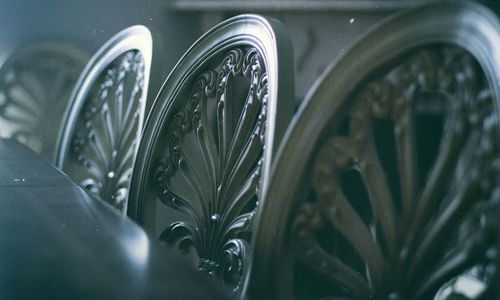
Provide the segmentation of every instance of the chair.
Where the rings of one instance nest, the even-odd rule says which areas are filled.
[[[131,172],[142,127],[148,87],[152,50],[152,41],[150,31],[142,26],[133,26],[122,31],[109,40],[94,56],[84,70],[72,94],[59,135],[56,153],[56,166],[65,172],[76,182],[123,213],[126,211]]]
[[[293,111],[293,83],[292,56],[290,43],[279,24],[254,15],[241,15],[221,23],[201,37],[184,55],[170,74],[156,98],[144,129],[132,178],[128,215],[164,244],[192,259],[195,266],[227,285],[236,294],[244,294],[252,261],[253,225],[258,205],[262,205],[262,194],[267,186],[271,161]]]
[[[4,138],[13,138],[28,146],[49,161],[53,160],[57,137],[61,122],[68,99],[80,73],[88,60],[88,55],[79,49],[67,44],[58,42],[44,42],[31,44],[11,52],[0,68],[0,136]]]
[[[325,298],[332,299],[497,299],[500,294],[496,288],[499,282],[500,164],[500,23],[495,15],[480,5],[467,3],[430,5],[398,15],[373,30],[330,66],[308,95],[285,138],[276,159],[269,188],[260,207],[260,218],[255,231],[254,261],[250,292],[257,299]]]

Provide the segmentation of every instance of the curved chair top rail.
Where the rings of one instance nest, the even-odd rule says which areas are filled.
[[[68,99],[79,76],[89,58],[88,54],[73,46],[62,42],[38,42],[24,46],[20,49],[15,49],[3,56],[0,69],[0,93],[2,100],[0,106],[0,135],[5,138],[13,138],[26,145],[43,156],[47,160],[53,159],[57,137],[64,112],[67,102],[62,100]]]
[[[55,157],[56,166],[64,171],[83,186],[124,213],[126,212],[129,183],[144,117],[152,55],[152,38],[148,29],[141,25],[136,25],[119,32],[101,47],[88,64],[79,79],[72,93],[58,137],[58,146]]]
[[[153,235],[168,244],[176,244],[186,252],[187,243],[194,248],[198,258],[197,266],[229,284],[239,293],[245,290],[246,273],[249,269],[252,222],[257,201],[262,201],[261,193],[267,186],[271,161],[293,111],[293,77],[291,45],[280,24],[255,15],[241,15],[221,23],[197,40],[176,65],[159,92],[146,122],[132,179],[131,194],[128,214]]]
[[[484,156],[492,163],[498,161],[500,90],[500,22],[494,14],[480,5],[468,3],[451,4],[431,5],[399,14],[376,28],[361,39],[339,59],[334,61],[312,88],[286,134],[274,166],[270,186],[261,210],[256,235],[255,253],[260,259],[254,262],[251,292],[260,297],[287,298],[297,291],[296,282],[300,280],[291,268],[297,265],[296,257],[311,270],[317,280],[324,275],[331,286],[341,286],[344,292],[343,297],[366,297],[385,294],[389,299],[405,299],[398,290],[391,290],[399,279],[405,278],[401,270],[388,273],[386,260],[400,262],[396,256],[407,257],[408,253],[396,251],[406,243],[401,237],[411,240],[417,230],[412,222],[423,226],[433,215],[416,203],[401,204],[395,208],[388,201],[366,204],[375,211],[367,214],[380,221],[371,234],[360,222],[366,221],[354,209],[361,209],[352,202],[340,201],[351,190],[340,182],[343,171],[353,170],[360,175],[370,202],[391,197],[385,186],[384,172],[379,169],[373,148],[380,147],[372,140],[360,141],[374,133],[363,127],[372,117],[360,117],[371,108],[353,104],[359,102],[356,97],[365,85],[375,82],[370,99],[384,93],[386,85],[376,85],[380,72],[394,67],[422,51],[449,47],[460,50],[464,53],[457,56],[480,66],[490,93],[481,94],[481,90],[470,91],[468,86],[453,85],[456,90],[462,89],[477,98],[487,97],[490,110],[479,122],[484,138],[477,140],[478,152],[489,152]],[[399,141],[396,135],[396,153],[387,160],[395,163],[401,177],[402,202],[415,195],[416,187],[411,185],[415,165],[404,163],[413,159],[398,157],[398,152],[412,156],[412,140]],[[370,274],[365,278],[346,266],[352,263],[325,251],[325,247],[338,247],[324,242],[330,237],[334,241],[336,236],[353,252],[365,262]],[[418,291],[410,297],[427,297],[443,274],[458,267],[450,263],[433,276],[418,290],[418,283],[407,287],[409,291]],[[415,110],[409,107],[408,100],[398,103],[406,109],[392,114],[396,127],[399,116],[407,118],[397,130],[404,136],[415,127],[408,118]],[[399,98],[408,99],[408,95],[423,90],[420,80],[431,81],[443,75],[435,71],[434,79],[414,77],[413,90],[405,89],[409,94]],[[493,170],[491,174],[490,192],[498,186],[498,171]],[[428,234],[429,239],[436,234],[451,233],[438,224],[433,224],[435,231]],[[444,184],[445,179],[437,171],[427,182]],[[460,149],[463,156],[461,144],[451,144],[451,138],[449,148],[441,145],[440,153],[448,153],[445,149]],[[318,231],[326,225],[331,226],[321,242]],[[403,72],[395,75],[389,80],[407,80]],[[408,73],[420,70],[417,62],[407,68]],[[438,69],[448,62],[431,59]],[[470,249],[464,246],[463,257],[471,258]],[[450,82],[464,80],[461,76],[451,77]],[[452,209],[443,204],[450,216],[455,216]],[[472,119],[475,111],[463,113]],[[485,174],[477,170],[466,174]],[[349,124],[342,124],[348,117],[352,119]],[[375,242],[378,246],[373,246],[372,235],[376,235]],[[471,135],[456,135],[472,139]],[[386,254],[390,249],[397,249],[391,254]],[[415,216],[412,207],[416,210],[420,216]],[[477,108],[484,105],[478,100]],[[465,67],[466,72],[475,68]],[[322,207],[319,213],[315,205]],[[492,221],[498,225],[498,217]],[[400,215],[392,210],[403,211]],[[411,245],[404,250],[411,251]]]

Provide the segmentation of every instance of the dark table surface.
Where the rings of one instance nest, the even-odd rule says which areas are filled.
[[[106,204],[92,197],[46,161],[27,148],[12,140],[0,140],[0,299],[211,299],[223,299],[226,295],[212,281],[186,264],[179,257],[156,245],[141,228]]]

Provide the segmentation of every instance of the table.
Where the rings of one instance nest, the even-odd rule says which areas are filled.
[[[46,161],[26,147],[12,140],[0,139],[0,299],[211,299],[223,299],[228,295],[205,275],[190,267],[174,253],[158,246],[140,227],[105,203],[94,198]]]

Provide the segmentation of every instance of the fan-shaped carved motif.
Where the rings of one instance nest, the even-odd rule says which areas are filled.
[[[130,50],[120,55],[103,70],[89,90],[83,102],[82,108],[74,121],[75,126],[69,139],[70,144],[68,152],[65,158],[63,169],[68,175],[87,189],[123,212],[126,208],[128,191],[134,158],[139,136],[138,130],[140,125],[144,96],[145,72],[144,59],[142,53],[136,50]]]
[[[498,250],[500,178],[499,118],[486,79],[480,67],[471,55],[459,48],[435,46],[413,52],[391,69],[364,82],[357,92],[346,100],[338,111],[313,160],[310,196],[296,212],[291,232],[302,271],[315,273],[315,280],[324,283],[317,290],[318,296],[329,296],[336,299],[448,299],[461,293],[467,284],[467,300],[483,295],[492,281],[496,270],[496,258]],[[299,287],[297,293],[306,293]]]
[[[177,112],[160,138],[165,140],[167,145],[162,158],[158,161],[155,176],[157,198],[170,208],[185,213],[185,220],[171,223],[162,233],[160,239],[171,245],[177,245],[182,253],[193,250],[198,258],[198,267],[219,278],[237,290],[246,264],[252,219],[258,199],[257,193],[260,183],[260,171],[263,157],[264,133],[266,128],[267,78],[265,66],[259,53],[255,48],[235,48],[228,52],[218,67],[206,69],[193,84],[187,105]]]
[[[52,161],[58,132],[63,114],[72,90],[88,58],[83,52],[63,44],[49,43],[45,44],[35,44],[13,53],[3,65],[0,70],[0,136],[7,138],[11,137],[23,143],[42,155],[48,160]]]

